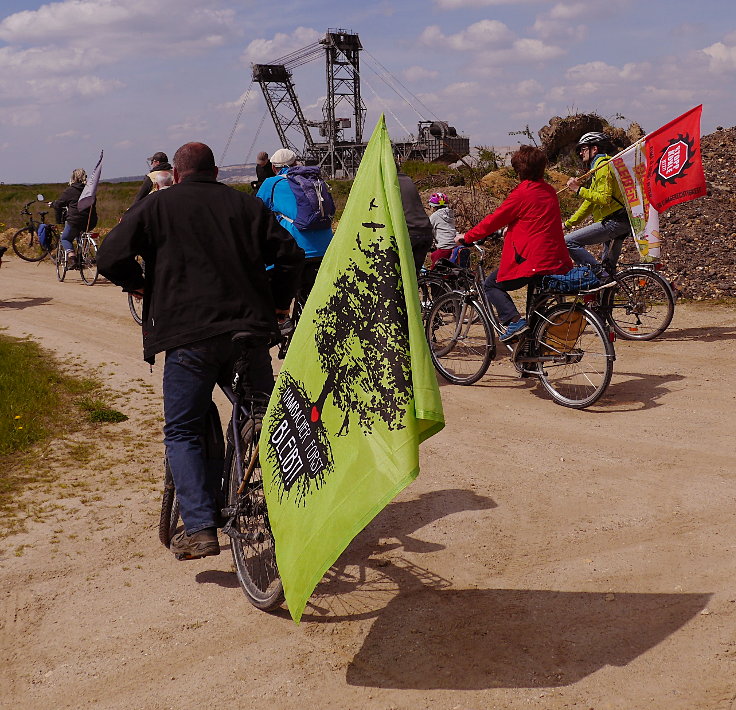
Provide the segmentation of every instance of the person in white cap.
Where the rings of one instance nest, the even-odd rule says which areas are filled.
[[[322,259],[333,236],[332,227],[303,230],[298,229],[294,224],[297,214],[297,200],[286,177],[290,169],[296,165],[297,156],[290,148],[280,148],[271,155],[270,161],[277,173],[274,177],[264,180],[256,194],[275,215],[282,226],[291,233],[298,245],[304,250],[306,259],[302,273],[300,296],[305,299],[311,290]]]

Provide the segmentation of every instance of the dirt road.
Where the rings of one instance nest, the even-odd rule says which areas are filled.
[[[31,265],[9,258],[0,271],[0,324],[10,336],[30,335],[70,362],[94,369],[121,395],[117,405],[131,420],[98,429],[98,449],[68,436],[47,450],[47,465],[60,471],[58,483],[35,490],[26,531],[0,541],[0,707],[20,710],[52,707],[156,710],[213,707],[416,709],[552,708],[726,710],[736,709],[736,474],[734,470],[736,310],[728,307],[679,305],[670,331],[653,343],[618,342],[615,375],[605,398],[589,411],[569,411],[551,402],[533,382],[516,379],[508,361],[493,364],[488,376],[472,387],[442,386],[447,427],[422,447],[422,475],[360,535],[318,588],[298,627],[283,612],[268,616],[250,607],[237,586],[229,554],[178,564],[156,539],[161,449],[160,366],[152,374],[140,358],[139,335],[120,292],[108,283],[85,288],[74,273],[58,285],[49,264]]]

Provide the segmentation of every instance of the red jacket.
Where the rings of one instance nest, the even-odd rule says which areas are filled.
[[[561,214],[555,189],[543,180],[537,181],[525,180],[515,188],[498,208],[465,234],[464,240],[468,243],[478,240],[508,225],[497,277],[498,282],[539,275],[567,273],[573,266],[563,235]]]

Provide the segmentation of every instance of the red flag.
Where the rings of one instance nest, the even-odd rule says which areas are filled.
[[[701,104],[648,135],[645,140],[645,149],[647,160],[647,171],[646,188],[650,203],[659,212],[674,205],[705,195],[706,189],[700,146],[700,121],[702,110]]]

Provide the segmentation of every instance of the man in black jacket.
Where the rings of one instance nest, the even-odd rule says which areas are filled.
[[[172,167],[169,163],[166,153],[159,151],[148,159],[151,170],[145,177],[133,202],[137,202],[145,197],[158,188],[157,177],[162,173],[172,173]]]
[[[151,363],[157,353],[165,352],[163,387],[165,423],[164,438],[185,529],[171,540],[171,548],[177,559],[191,559],[220,553],[216,530],[218,516],[200,440],[215,383],[229,380],[235,355],[230,335],[240,330],[261,338],[264,344],[250,351],[251,384],[255,390],[270,392],[274,384],[267,342],[278,335],[277,317],[286,315],[298,283],[304,254],[288,232],[282,228],[260,200],[216,181],[217,171],[211,149],[202,143],[187,143],[174,156],[175,185],[133,205],[102,243],[98,256],[99,272],[126,291],[143,296],[143,334],[144,358]],[[146,264],[145,278],[135,256],[142,256]],[[267,275],[265,264],[274,265]]]

